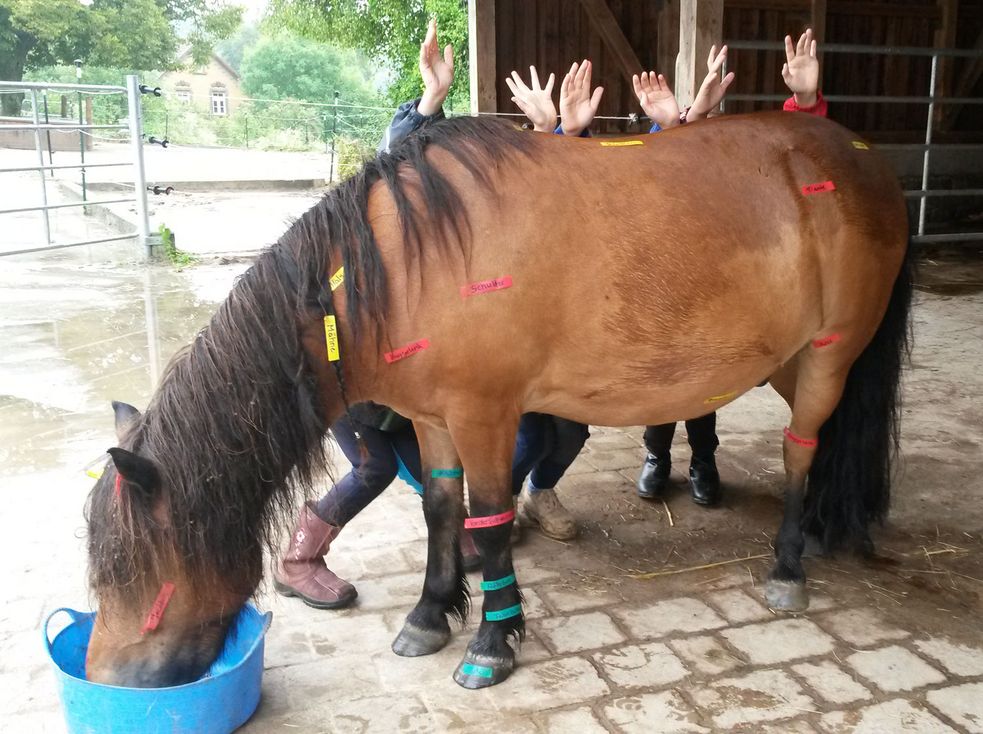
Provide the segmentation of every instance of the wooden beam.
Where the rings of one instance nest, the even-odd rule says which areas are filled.
[[[983,74],[983,58],[966,58],[963,71],[955,85],[951,96],[959,98],[969,96],[977,82]],[[949,130],[954,127],[959,114],[965,105],[959,104],[949,104],[944,106],[946,114],[943,120],[942,130]],[[981,30],[972,49],[983,50],[983,28]]]
[[[956,37],[959,0],[936,0],[936,6],[941,13],[941,17],[933,35],[933,45],[937,48],[953,48],[956,44]],[[937,71],[936,96],[951,96],[954,60],[952,57],[938,56]],[[936,124],[942,124],[947,116],[951,118],[952,112],[945,109],[945,105],[941,105],[936,109],[935,120]]]
[[[470,105],[472,114],[483,112],[497,112],[497,91],[495,0],[469,0],[468,7],[469,43]]]
[[[676,84],[675,93],[681,107],[690,105],[707,73],[706,60],[711,46],[722,42],[723,16],[723,0],[681,0],[680,9],[679,40],[679,52],[676,64]]]
[[[642,65],[606,1],[607,0],[580,0],[581,5],[591,21],[595,29],[612,55],[616,58],[623,72],[629,77],[642,71]]]
[[[679,0],[667,0],[659,12],[657,39],[657,62],[656,71],[665,75],[673,89],[675,89],[675,64],[679,49],[678,45],[679,37]]]
[[[810,21],[818,47],[818,56],[820,63],[819,89],[822,90],[823,70],[823,66],[822,62],[823,58],[822,46],[825,41],[826,30],[827,0],[811,0],[810,7]]]

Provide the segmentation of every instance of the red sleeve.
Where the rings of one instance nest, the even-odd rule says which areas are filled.
[[[795,101],[794,96],[786,100],[783,106],[783,111],[798,111],[823,117],[827,117],[828,105],[821,92],[817,92],[817,100],[815,104],[809,107],[803,107],[798,105]]]

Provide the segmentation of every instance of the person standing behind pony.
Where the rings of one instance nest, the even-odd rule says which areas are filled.
[[[726,59],[727,47],[723,46],[718,54],[714,45],[708,57],[708,73],[692,106],[681,114],[676,100],[664,77],[653,72],[633,76],[633,86],[643,111],[653,122],[652,133],[686,122],[701,119],[717,108],[734,78],[733,71],[720,80],[718,74]],[[827,105],[818,89],[819,65],[812,29],[806,29],[794,47],[790,36],[785,36],[786,60],[781,75],[794,95],[783,104],[786,111],[801,111],[826,117]],[[716,432],[716,412],[711,412],[703,416],[685,421],[688,439],[692,451],[689,476],[692,500],[699,505],[710,506],[719,502],[721,491],[720,480],[715,461],[715,451],[719,444]],[[638,496],[649,499],[659,497],[668,483],[671,467],[671,447],[676,423],[645,427],[644,440],[648,452],[637,483]]]
[[[420,449],[412,423],[388,408],[370,402],[352,406],[350,415],[340,419],[331,426],[331,433],[352,465],[352,470],[317,501],[305,504],[289,544],[274,572],[274,589],[283,595],[299,597],[308,606],[321,609],[348,607],[358,595],[354,586],[331,571],[324,560],[332,542],[349,522],[384,491],[399,474],[418,492],[422,494]],[[380,151],[388,152],[390,146],[419,128],[444,118],[442,106],[453,80],[453,51],[448,45],[442,59],[438,49],[435,21],[431,21],[420,54],[420,70],[426,87],[423,96],[399,107],[380,145]],[[481,563],[469,531],[463,531],[460,538],[464,570],[473,570]],[[355,432],[361,433],[361,446]]]

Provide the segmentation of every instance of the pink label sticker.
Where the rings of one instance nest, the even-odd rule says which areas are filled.
[[[836,188],[834,184],[831,180],[826,180],[828,181],[806,185],[801,188],[804,195],[810,195],[830,191],[834,191]]]
[[[505,289],[512,286],[512,278],[509,274],[500,278],[496,278],[473,283],[460,288],[462,298],[477,295],[488,292]]]
[[[117,500],[119,500],[121,496],[121,475],[117,473],[115,480],[114,493]]]
[[[392,363],[413,355],[429,347],[429,340],[425,338],[414,342],[406,346],[384,354],[384,356],[387,363]]]
[[[174,591],[176,586],[171,582],[164,582],[154,602],[141,630],[141,634],[155,630],[158,626]]]
[[[464,525],[466,529],[474,529],[492,527],[506,523],[514,519],[515,515],[514,509],[499,514],[491,516],[472,518],[465,518]]]
[[[838,333],[834,333],[827,336],[815,339],[811,343],[814,348],[820,348],[828,346],[841,340],[841,335]]]

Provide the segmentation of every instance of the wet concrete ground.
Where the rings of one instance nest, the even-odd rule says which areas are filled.
[[[933,259],[925,264],[915,309],[916,346],[907,380],[902,470],[891,520],[876,536],[884,562],[868,567],[848,557],[808,560],[814,608],[797,618],[775,616],[761,605],[760,581],[780,514],[780,432],[787,410],[769,389],[759,389],[721,412],[719,463],[728,492],[722,507],[708,511],[690,503],[681,479],[688,456],[681,430],[676,443],[677,483],[664,504],[639,501],[632,486],[642,454],[639,430],[598,430],[558,492],[581,521],[581,537],[563,545],[529,530],[515,554],[531,629],[514,678],[492,690],[467,693],[449,679],[473,629],[457,634],[447,650],[426,659],[400,660],[387,649],[422,584],[426,537],[417,499],[399,482],[345,530],[330,556],[333,568],[359,586],[359,604],[344,612],[321,612],[263,593],[257,603],[275,614],[267,648],[263,703],[245,731],[691,731],[872,732],[983,731],[983,454],[983,371],[983,263]],[[40,622],[59,605],[87,609],[82,508],[91,483],[81,468],[115,442],[109,400],[119,398],[143,407],[167,359],[203,325],[244,265],[203,263],[183,270],[127,264],[132,252],[124,245],[2,260],[0,276],[0,475],[4,504],[1,515],[0,718],[4,732],[63,731],[54,683],[41,642]],[[647,581],[631,577],[640,571],[677,572]],[[694,567],[748,558],[702,570]]]

